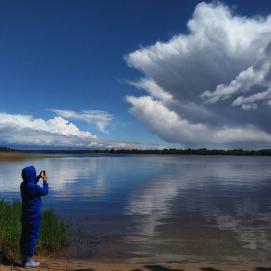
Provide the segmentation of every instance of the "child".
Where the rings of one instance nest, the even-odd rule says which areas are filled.
[[[38,267],[40,263],[32,259],[38,239],[40,226],[41,216],[41,196],[44,196],[48,194],[48,190],[47,177],[45,171],[43,171],[36,177],[36,169],[32,166],[28,166],[30,167],[25,167],[22,171],[22,177],[23,181],[20,186],[22,202],[22,206],[21,225],[22,223],[21,232],[20,248],[22,259],[22,265],[27,268]],[[43,188],[37,184],[40,178],[44,179],[43,180]]]

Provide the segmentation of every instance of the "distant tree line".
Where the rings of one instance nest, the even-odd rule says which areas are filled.
[[[178,149],[174,148],[166,149],[168,148],[160,149],[102,149],[90,149],[78,150],[79,149],[68,150],[17,150],[5,147],[0,147],[0,151],[20,151],[34,153],[51,153],[59,154],[57,153],[68,154],[160,154],[193,155],[231,155],[248,156],[252,155],[271,156],[271,149],[250,150],[236,149],[227,150],[219,149],[209,149],[205,148],[195,149],[187,148],[189,149]]]
[[[1,147],[0,145],[0,152],[11,152],[16,150],[6,147]]]

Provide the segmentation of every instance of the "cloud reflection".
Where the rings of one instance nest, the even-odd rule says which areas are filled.
[[[171,173],[168,172],[168,168],[158,176],[153,176],[131,196],[126,208],[126,213],[134,216],[138,220],[135,235],[127,237],[128,241],[142,240],[146,243],[156,242],[158,239],[166,241],[167,231],[168,226],[175,231],[175,241],[184,236],[182,227],[174,229],[174,224],[187,213],[202,218],[200,223],[195,220],[197,231],[201,231],[206,227],[213,231],[217,230],[231,233],[232,240],[238,241],[244,249],[261,249],[266,251],[270,250],[271,226],[271,188],[269,184],[271,177],[270,158],[243,157],[204,157],[184,158],[176,158],[175,163],[170,164]],[[185,237],[189,240],[195,234],[193,226]],[[183,224],[184,228],[191,224]]]

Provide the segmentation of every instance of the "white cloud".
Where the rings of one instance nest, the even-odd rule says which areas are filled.
[[[253,86],[260,85],[263,87],[268,87],[270,84],[270,82],[265,82],[266,78],[270,73],[270,63],[266,63],[259,69],[255,69],[255,67],[250,67],[242,72],[228,85],[221,84],[217,86],[215,91],[211,92],[208,90],[204,92],[201,96],[202,98],[206,98],[208,102],[213,103],[217,103],[220,99],[224,100],[229,98],[235,94],[239,92],[244,93],[250,91]]]
[[[71,110],[55,109],[50,110],[54,112],[58,115],[68,119],[71,119],[84,121],[88,123],[96,123],[96,124],[98,128],[101,132],[107,133],[107,132],[106,128],[111,121],[112,121],[113,117],[111,114],[105,111],[101,110],[83,110],[79,112],[78,112]]]
[[[40,118],[34,118],[30,115],[11,114],[0,112],[0,145],[23,146],[28,146],[59,147],[63,148],[67,147],[78,148],[141,148],[148,148],[151,146],[138,143],[130,142],[124,142],[105,140],[97,138],[97,136],[87,131],[82,131],[75,125],[62,117],[58,116],[47,120]]]
[[[62,146],[68,146],[95,145],[97,140],[96,136],[88,132],[79,130],[75,125],[66,120],[61,117],[55,117],[51,119],[47,120],[39,118],[34,118],[30,115],[16,115],[4,113],[0,113],[0,139],[2,144],[40,145],[45,146],[55,145]]]
[[[136,82],[128,82],[132,85],[139,89],[142,89],[146,91],[151,95],[154,97],[158,98],[165,101],[168,101],[172,99],[172,97],[169,93],[164,90],[152,80],[151,79],[143,78],[142,79]]]
[[[257,104],[251,103],[249,104],[242,104],[241,107],[242,109],[248,111],[253,110],[257,110],[258,107]]]
[[[145,77],[132,85],[144,89],[149,96],[136,97],[130,96],[126,100],[132,105],[131,111],[143,124],[147,128],[168,142],[177,142],[183,144],[193,145],[198,144],[231,146],[252,144],[259,147],[271,144],[271,125],[268,117],[270,108],[270,96],[268,90],[271,86],[271,63],[271,16],[250,18],[233,14],[228,7],[220,3],[202,3],[196,6],[193,16],[187,23],[188,33],[176,35],[167,42],[157,42],[153,45],[137,50],[124,57],[128,66],[140,70]],[[164,93],[170,98],[164,98]]]
[[[270,99],[271,97],[271,89],[269,89],[266,91],[259,92],[248,97],[240,96],[233,101],[232,104],[234,106],[247,105],[249,106],[254,104],[256,107],[255,109],[257,109],[257,105],[255,103],[255,102],[263,100]]]

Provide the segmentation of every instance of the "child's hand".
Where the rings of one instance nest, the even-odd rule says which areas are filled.
[[[48,178],[48,177],[45,171],[41,171],[40,175],[43,180],[47,180]]]
[[[45,174],[43,178],[43,180],[47,180],[46,181],[48,180],[48,176]]]

